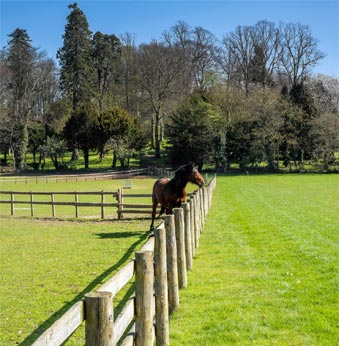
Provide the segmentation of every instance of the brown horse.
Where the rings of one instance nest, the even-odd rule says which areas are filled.
[[[156,214],[156,209],[158,204],[161,203],[161,210],[159,216],[166,210],[166,214],[171,214],[174,207],[180,207],[185,200],[187,195],[186,190],[186,186],[188,182],[194,183],[200,187],[204,185],[205,181],[193,164],[189,163],[180,167],[180,168],[175,171],[175,176],[171,179],[165,178],[161,178],[156,181],[153,187],[152,202],[153,202],[152,217],[152,221],[150,229],[154,229],[154,222]]]

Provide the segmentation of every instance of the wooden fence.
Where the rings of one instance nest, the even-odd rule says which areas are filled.
[[[114,218],[115,213],[118,219],[122,219],[127,214],[131,214],[134,218],[138,213],[149,217],[152,212],[152,207],[151,200],[152,194],[141,194],[125,193],[123,188],[115,192],[112,191],[76,192],[36,192],[0,191],[0,205],[9,205],[11,209],[6,212],[12,216],[16,216],[16,210],[26,209],[31,217],[57,217],[57,207],[65,206],[74,208],[74,214],[69,217],[81,218],[79,217],[109,219]],[[87,213],[81,213],[79,210],[85,207],[90,207],[99,208],[101,214],[91,215]],[[43,214],[37,215],[35,206],[42,205],[51,206],[48,215],[45,210]],[[150,204],[125,203],[126,199],[130,201],[132,199],[142,199],[148,198]],[[97,202],[80,201],[81,198],[91,196],[91,200],[97,199]],[[59,201],[66,196],[73,201]],[[17,207],[18,205],[23,206],[28,206],[25,208]],[[106,201],[109,197],[111,201]],[[2,209],[2,214],[6,213]],[[62,218],[66,218],[65,213]],[[106,208],[110,208],[108,212]]]
[[[127,214],[142,214],[150,216],[152,211],[151,198],[152,194],[140,194],[124,193],[123,189],[118,189],[117,192],[100,191],[90,192],[36,192],[0,191],[0,205],[10,205],[10,209],[6,212],[12,216],[16,216],[16,210],[26,209],[29,213],[31,217],[57,217],[57,207],[65,206],[74,208],[74,212],[72,216],[76,218],[85,217],[85,218],[92,217],[104,219],[108,219],[113,218],[115,214],[118,219],[122,219]],[[99,208],[101,214],[91,215],[79,211],[85,207],[90,207]],[[149,204],[124,203],[126,199],[133,199],[148,198]],[[51,206],[49,212],[45,210],[38,215],[35,207],[39,205]],[[90,196],[92,200],[97,198],[97,202],[80,201],[80,199],[85,198]],[[59,201],[66,196],[73,201]],[[25,208],[17,207],[19,206],[28,206]],[[67,218],[64,213],[62,218]],[[110,198],[110,203],[106,200]],[[2,214],[6,213],[3,209]],[[106,210],[110,208],[108,212]]]
[[[118,344],[123,345],[150,346],[154,344],[165,346],[169,345],[169,315],[180,306],[179,289],[187,286],[187,271],[192,269],[196,249],[199,245],[199,240],[207,214],[211,204],[212,192],[217,182],[214,176],[209,185],[194,192],[187,203],[183,204],[182,208],[174,208],[174,214],[165,216],[165,222],[155,229],[153,234],[142,248],[134,254],[136,258],[122,268],[96,291],[85,295],[84,299],[75,304],[34,342],[32,346],[56,346],[62,344],[85,320],[85,335],[86,345],[110,346]],[[115,295],[135,276],[135,290],[134,295],[124,306],[118,317],[114,321],[113,304]]]
[[[155,168],[145,168],[141,169],[137,169],[119,172],[116,171],[107,173],[78,174],[64,175],[63,174],[57,175],[23,176],[8,177],[0,179],[0,183],[4,184],[9,183],[23,183],[27,184],[32,182],[38,184],[38,183],[59,182],[97,181],[123,178],[127,178],[133,176],[142,175],[144,174],[149,175],[154,173]]]

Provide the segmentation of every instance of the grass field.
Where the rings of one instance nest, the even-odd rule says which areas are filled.
[[[258,345],[329,346],[338,344],[339,330],[338,257],[339,231],[339,177],[332,175],[270,175],[264,176],[239,176],[218,178],[212,206],[200,242],[200,247],[188,279],[189,287],[181,292],[181,307],[171,318],[171,346],[196,345]]]
[[[63,192],[67,191],[74,192],[74,191],[81,192],[85,191],[98,192],[103,190],[106,192],[116,192],[124,186],[125,179],[113,179],[115,180],[70,182],[63,181],[55,182],[39,182],[37,185],[34,180],[28,181],[27,185],[24,181],[17,183],[12,182],[0,183],[0,190],[4,191],[37,192]],[[134,178],[132,181],[132,190],[125,189],[124,193],[146,194],[151,193],[154,179],[146,179]],[[100,218],[100,207],[79,207],[79,217],[87,219]],[[55,206],[56,218],[75,218],[75,208],[70,206]],[[34,205],[34,215],[41,218],[52,217],[51,205],[37,205]],[[15,204],[14,216],[25,216],[29,217],[31,212],[29,204]],[[88,202],[101,203],[100,195],[94,196],[78,195],[78,202]],[[107,219],[117,218],[117,207],[105,207],[105,214]],[[74,195],[55,195],[55,202],[74,202]],[[10,216],[10,204],[0,204],[0,216]],[[34,201],[39,202],[51,202],[51,195],[34,195]],[[31,196],[27,195],[15,196],[15,201],[25,201],[29,202]],[[105,195],[105,203],[117,203],[116,198],[111,195]],[[151,200],[148,196],[147,198],[138,199],[138,203],[147,204],[151,205]],[[125,198],[124,203],[136,203],[135,198]],[[2,195],[1,199],[6,200],[10,200],[10,195]]]
[[[134,255],[134,251],[138,250],[146,240],[150,222],[149,218],[135,220],[90,222],[83,219],[77,221],[34,219],[29,218],[29,210],[16,210],[16,215],[28,218],[13,218],[3,216],[0,220],[0,288],[0,345],[4,346],[20,344],[29,346],[39,333],[61,315],[74,303],[83,297],[85,293],[93,290],[106,280]],[[0,186],[0,190],[35,191],[115,191],[123,186],[123,180],[108,180],[110,181],[68,183],[64,182],[52,183],[11,184],[7,183]],[[154,179],[133,179],[133,193],[150,193]],[[94,213],[100,214],[100,209],[82,208],[79,215],[85,217]],[[50,206],[42,206],[36,211],[37,217],[50,215]],[[1,205],[0,215],[8,215],[8,211]],[[61,216],[69,211],[57,209],[57,215]],[[75,215],[72,207],[69,215]],[[70,345],[78,343],[71,340]]]
[[[259,176],[232,176],[218,177],[212,205],[200,242],[193,269],[189,274],[188,288],[180,291],[180,309],[171,316],[171,345],[286,345],[325,346],[336,345],[338,340],[338,228],[338,213],[339,181],[336,175],[265,175]],[[0,222],[0,286],[0,346],[20,344],[28,346],[38,333],[86,292],[93,290],[129,259],[145,240],[150,219],[118,222],[60,221],[36,220],[1,217]],[[122,186],[122,181],[72,183],[71,187],[65,183],[26,186],[17,184],[16,190],[52,191],[56,188],[63,192],[66,188],[81,191],[115,189]],[[150,191],[153,179],[141,180],[133,179],[133,191]],[[81,331],[68,341],[66,345],[81,345]],[[5,185],[7,190],[11,190],[14,186]]]

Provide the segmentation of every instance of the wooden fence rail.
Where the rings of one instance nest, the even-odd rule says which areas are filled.
[[[216,184],[215,176],[208,185],[190,196],[189,201],[180,208],[175,209],[174,214],[165,216],[165,222],[156,228],[144,246],[137,252],[134,259],[122,268],[96,291],[85,295],[84,299],[75,304],[34,342],[32,346],[57,346],[61,344],[85,321],[85,338],[87,346],[98,345],[115,345],[119,342],[123,346],[131,345],[142,346],[157,344],[165,346],[169,345],[169,314],[179,307],[179,288],[187,286],[187,271],[192,269],[191,255],[196,248],[211,202],[213,190]],[[113,304],[115,295],[135,276],[135,296],[128,300],[118,317],[114,321],[113,312]],[[128,329],[133,322],[132,328]]]
[[[137,169],[125,171],[117,172],[100,173],[82,174],[73,174],[65,175],[67,174],[53,175],[48,175],[26,176],[19,176],[11,177],[11,176],[0,178],[0,183],[4,184],[9,183],[24,183],[26,184],[34,182],[37,183],[62,182],[95,181],[126,178],[133,176],[141,175],[145,175],[156,174],[153,168],[143,168],[141,169]]]
[[[89,215],[86,213],[85,217],[97,217],[103,219],[111,218],[115,211],[118,219],[122,219],[127,214],[140,214],[150,216],[152,212],[152,204],[128,203],[124,202],[125,198],[129,200],[134,198],[138,199],[143,198],[147,198],[151,201],[152,194],[142,194],[124,193],[123,189],[118,189],[118,192],[101,191],[83,192],[77,191],[69,192],[35,192],[31,191],[27,192],[9,191],[0,191],[0,205],[10,204],[10,215],[15,216],[16,205],[28,205],[26,209],[30,211],[30,217],[38,216],[34,207],[35,206],[42,205],[51,206],[50,214],[46,216],[46,210],[43,216],[57,217],[56,207],[66,206],[70,207],[74,207],[74,217],[79,219],[80,213],[79,209],[85,207],[93,207],[100,208],[100,215]],[[92,196],[99,200],[96,202],[80,201],[78,200],[85,196]],[[57,196],[72,196],[72,201],[56,201]],[[40,197],[42,199],[45,195],[50,200],[36,200]],[[113,201],[107,203],[106,197],[111,197]],[[110,214],[106,213],[106,208],[111,208]],[[116,208],[114,212],[113,213],[112,208]]]

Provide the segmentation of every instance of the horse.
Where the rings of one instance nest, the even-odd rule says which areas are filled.
[[[161,206],[160,216],[166,211],[167,215],[172,213],[173,208],[178,207],[185,201],[187,195],[186,190],[186,186],[188,182],[198,185],[201,188],[205,183],[204,179],[197,170],[191,162],[180,167],[175,171],[175,175],[172,179],[166,178],[160,178],[154,183],[152,197],[152,220],[150,228],[151,230],[154,229],[154,222],[156,214],[156,209],[159,202]]]

